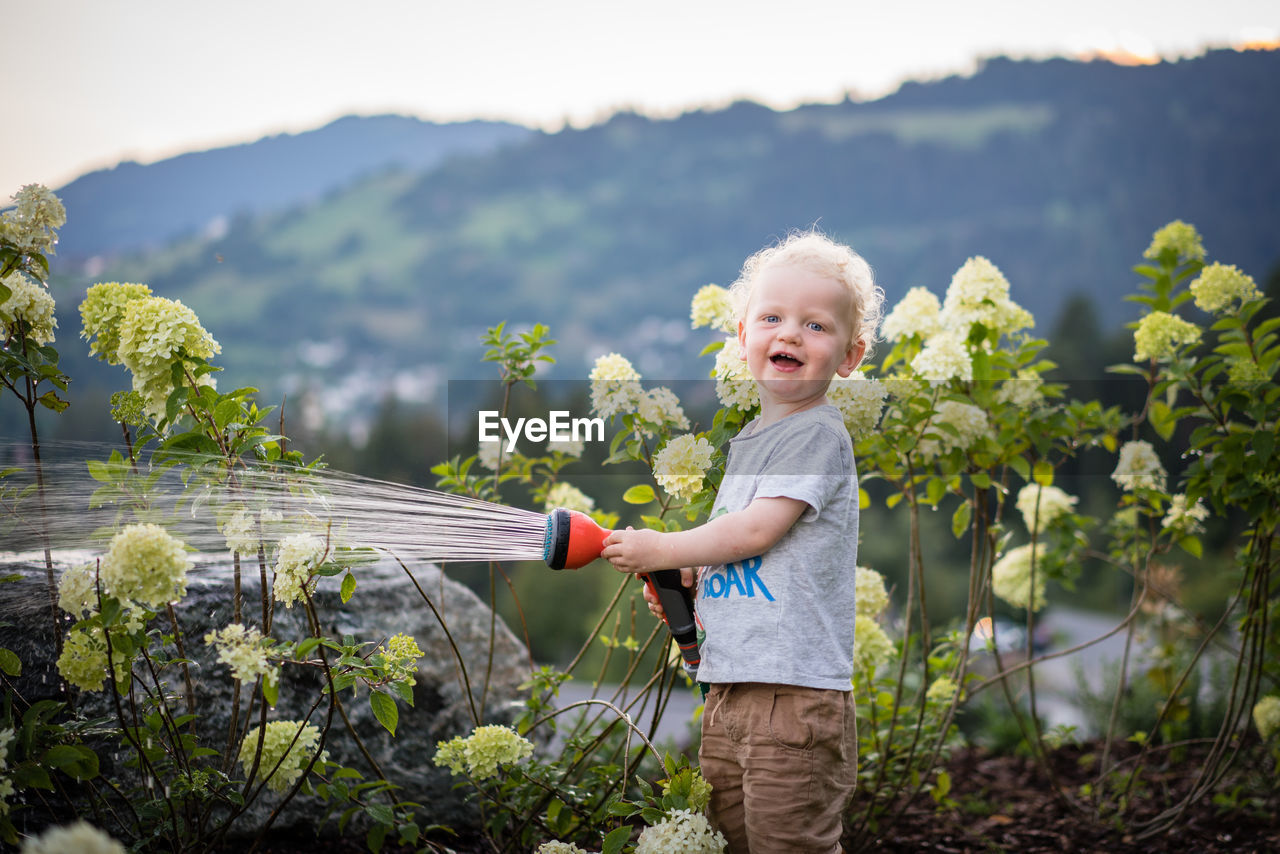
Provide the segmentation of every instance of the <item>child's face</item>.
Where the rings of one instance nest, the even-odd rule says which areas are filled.
[[[763,270],[752,291],[744,317],[739,323],[739,339],[744,358],[760,390],[762,402],[783,404],[794,410],[822,402],[831,379],[837,374],[846,378],[858,365],[866,343],[853,341],[851,294],[842,284],[833,279],[796,266],[779,266]]]

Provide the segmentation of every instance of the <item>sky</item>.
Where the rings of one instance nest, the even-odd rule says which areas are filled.
[[[32,181],[56,188],[81,174],[126,160],[149,162],[180,153],[312,129],[344,115],[396,113],[434,120],[505,119],[549,130],[591,124],[624,107],[661,117],[747,98],[783,109],[802,103],[881,97],[906,80],[971,72],[984,56],[1036,57],[1114,52],[1146,60],[1194,55],[1206,48],[1280,39],[1280,3],[1275,0],[902,0],[892,3],[852,0],[647,0],[640,2],[605,0],[233,0],[0,0],[7,36],[0,58],[0,79],[8,96],[0,142],[0,200]]]

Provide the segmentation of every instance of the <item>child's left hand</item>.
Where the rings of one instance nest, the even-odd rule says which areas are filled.
[[[630,573],[644,573],[667,567],[660,561],[662,533],[649,529],[637,529],[629,526],[624,530],[613,530],[605,540],[601,556],[610,561],[617,570]]]

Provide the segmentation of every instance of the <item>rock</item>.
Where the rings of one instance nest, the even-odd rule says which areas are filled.
[[[322,578],[314,599],[324,633],[340,641],[345,635],[369,644],[367,652],[396,632],[412,636],[424,653],[419,663],[412,709],[400,701],[397,734],[394,738],[374,719],[365,686],[338,695],[351,726],[386,778],[397,784],[396,799],[423,804],[418,824],[443,824],[462,831],[472,829],[478,820],[447,770],[433,765],[436,742],[471,731],[473,705],[483,723],[511,723],[522,707],[523,694],[518,687],[530,673],[527,649],[475,594],[431,565],[414,566],[412,578],[397,562],[386,560],[357,569],[358,588],[348,604],[341,603],[338,577]],[[56,652],[43,559],[39,553],[0,556],[0,575],[20,573],[20,581],[0,585],[0,646],[13,650],[23,662],[23,674],[11,684],[27,704],[42,699],[72,700],[88,717],[115,713],[107,691],[67,694],[55,668]],[[200,744],[223,752],[232,714],[232,683],[228,669],[203,642],[204,635],[233,621],[233,570],[226,560],[198,563],[191,573],[187,595],[175,608],[191,670]],[[323,683],[320,668],[290,665],[283,670],[277,707],[268,711],[267,720],[303,720]],[[331,759],[359,770],[367,781],[377,777],[337,711],[325,746]],[[272,830],[312,832],[320,826],[326,807],[315,798],[299,794],[275,819]],[[235,822],[232,836],[251,837],[261,829],[281,797],[265,789],[262,798]],[[304,608],[275,608],[271,635],[284,642],[306,637]],[[258,570],[242,573],[242,612],[246,625],[262,625]],[[182,672],[175,665],[166,672],[176,715],[187,712]],[[85,562],[89,554],[56,554],[56,569]],[[323,727],[327,713],[327,697],[310,721]],[[150,627],[171,633],[168,617],[162,613]],[[97,750],[108,764],[114,744]],[[248,709],[247,697],[241,699],[241,727]],[[257,726],[260,708],[253,709],[251,726]],[[236,763],[230,775],[241,776],[246,772]],[[60,614],[63,633],[71,619]],[[336,834],[336,821],[324,829]]]

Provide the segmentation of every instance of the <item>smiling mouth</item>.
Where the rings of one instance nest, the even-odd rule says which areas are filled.
[[[799,360],[785,353],[778,353],[770,356],[770,361],[775,365],[781,368],[793,368],[801,366],[803,363]]]

